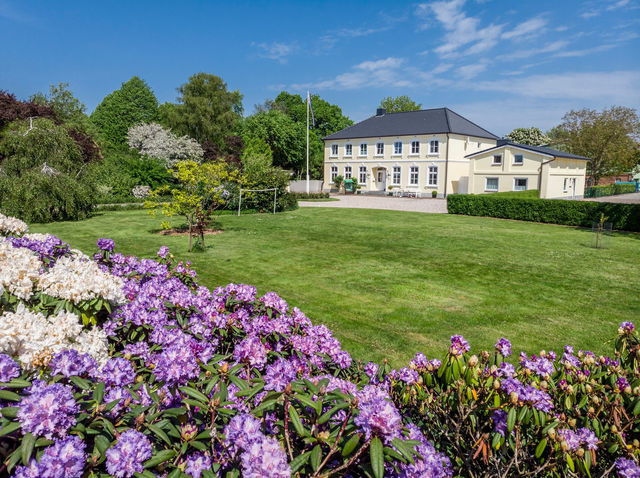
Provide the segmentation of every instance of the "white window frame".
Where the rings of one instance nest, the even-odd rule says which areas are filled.
[[[401,183],[401,174],[402,170],[401,166],[393,166],[392,171],[392,180],[391,184],[395,186],[396,185],[400,185]],[[397,176],[397,180],[396,182],[396,178]]]
[[[364,156],[365,158],[368,154],[368,143],[361,143],[359,146],[359,156]],[[364,146],[364,151],[363,149]]]
[[[384,142],[377,142],[376,145],[376,156],[383,156],[384,154]]]
[[[362,185],[366,184],[367,176],[367,170],[366,166],[359,166],[359,172],[358,179],[358,183]],[[363,180],[363,176],[364,174],[364,178]]]
[[[524,158],[523,154],[514,154],[513,157],[513,165],[517,165],[519,166],[524,164]],[[521,158],[521,161],[516,161],[517,156]]]
[[[344,146],[344,156],[347,157],[352,157],[353,153],[353,145],[350,143],[346,143]],[[348,152],[347,148],[349,148],[350,151]]]
[[[352,168],[350,165],[346,165],[344,169],[344,179],[352,179]]]
[[[528,178],[520,177],[515,177],[513,181],[513,191],[524,191],[528,190]],[[517,181],[519,180],[524,180],[525,182],[525,189],[517,189]]]
[[[429,144],[429,155],[438,155],[439,153],[439,140],[431,140]]]
[[[411,143],[411,154],[414,155],[419,155],[420,153],[420,141],[418,140],[412,140]]]
[[[332,165],[331,168],[330,172],[331,182],[333,183],[338,175],[338,166]]]
[[[429,186],[438,186],[438,166],[433,165],[428,167],[427,184]]]
[[[499,177],[485,177],[485,186],[484,190],[487,192],[498,192],[499,190]],[[488,184],[489,180],[496,180],[496,188],[494,189],[490,189],[488,188]]]
[[[492,158],[492,162],[491,165],[494,166],[502,166],[503,162],[503,155],[501,154],[494,154]],[[499,158],[499,161],[496,161],[496,158]]]
[[[394,147],[393,151],[394,151],[393,155],[395,156],[399,156],[402,155],[403,145],[402,141],[396,141],[395,140],[393,148]],[[399,149],[398,147],[399,145]]]
[[[411,186],[415,186],[419,185],[419,166],[410,166],[409,175],[409,185]]]
[[[337,157],[338,155],[339,149],[339,145],[337,144],[331,144],[330,149],[330,157]],[[335,153],[334,151],[335,148]]]

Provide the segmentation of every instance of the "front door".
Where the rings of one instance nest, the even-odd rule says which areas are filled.
[[[376,175],[376,182],[377,190],[380,191],[385,191],[386,189],[386,170],[384,169],[378,169]]]

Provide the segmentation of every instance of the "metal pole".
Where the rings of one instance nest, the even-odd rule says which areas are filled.
[[[239,199],[238,210],[238,214],[236,215],[240,216],[241,201],[242,189],[240,189],[239,194]]]
[[[307,97],[306,120],[306,193],[309,194],[310,192],[310,187],[309,164],[309,118],[310,98],[309,91],[307,91]]]
[[[274,215],[276,212],[276,203],[277,193],[277,189],[274,189],[274,193],[273,210]]]

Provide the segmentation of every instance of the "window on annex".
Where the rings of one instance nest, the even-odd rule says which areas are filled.
[[[513,164],[518,165],[522,165],[523,163],[523,155],[521,154],[515,154],[514,157]]]
[[[409,184],[412,185],[418,185],[419,181],[419,167],[417,166],[411,166],[410,169],[410,173]]]
[[[331,147],[331,156],[338,156],[338,145],[336,144],[332,144]]]
[[[438,167],[436,166],[429,166],[428,171],[428,185],[431,186],[437,186],[438,182]]]
[[[502,155],[494,155],[492,164],[495,165],[501,165],[502,163]]]
[[[366,166],[360,166],[359,169],[359,184],[364,184],[366,183],[367,175],[367,171]]]
[[[395,166],[393,167],[392,180],[392,184],[395,185],[399,185],[401,180],[401,167],[399,166]]]
[[[345,147],[345,151],[344,155],[347,156],[352,156],[352,145],[350,144],[345,144],[344,149]]]
[[[336,166],[331,166],[331,182],[334,182],[336,177],[338,176],[338,167]]]
[[[438,154],[439,152],[439,141],[437,140],[431,140],[430,143],[430,154]]]
[[[360,153],[359,151],[360,156],[367,156],[367,153],[368,147],[367,143],[363,143],[361,144],[360,145]]]
[[[384,155],[384,143],[380,142],[379,141],[376,145],[376,155]]]
[[[350,166],[345,166],[344,173],[344,179],[351,179],[352,177],[352,167]]]
[[[528,179],[526,178],[514,178],[514,191],[524,191],[528,189]]]
[[[499,187],[499,178],[495,177],[487,177],[486,179],[485,186],[485,190],[488,191],[498,191]]]
[[[412,141],[411,144],[411,154],[419,154],[420,150],[420,142],[418,141]]]
[[[398,141],[396,142],[394,142],[394,154],[398,155],[401,154],[402,154],[402,142]]]

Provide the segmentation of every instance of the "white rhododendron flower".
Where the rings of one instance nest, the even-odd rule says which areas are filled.
[[[90,354],[100,363],[104,363],[108,359],[107,338],[103,331],[97,327],[90,331],[84,331],[79,318],[76,314],[64,311],[47,317],[40,313],[36,313],[26,308],[23,304],[19,304],[15,312],[5,312],[0,318],[0,352],[16,358],[27,368],[42,364],[43,356],[51,356],[65,349],[75,349],[81,352]]]
[[[74,256],[68,256],[59,258],[54,266],[41,276],[38,285],[38,289],[47,295],[68,300],[76,304],[86,300],[101,298],[116,304],[120,304],[126,301],[122,290],[124,283],[121,278],[102,271],[97,264],[84,257]]]
[[[164,162],[167,167],[173,166],[178,161],[188,160],[201,161],[204,155],[204,151],[198,142],[194,139],[187,136],[177,136],[169,130],[156,123],[142,123],[129,128],[127,135],[127,144],[132,148],[136,150],[142,155],[158,159]]]
[[[0,213],[0,235],[22,235],[28,232],[28,227],[26,223],[14,217],[9,217],[4,215]]]
[[[32,295],[34,285],[38,280],[42,266],[42,263],[36,253],[26,248],[15,248],[7,241],[0,239],[0,295],[4,288],[19,298],[24,300],[29,299]]]

